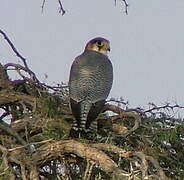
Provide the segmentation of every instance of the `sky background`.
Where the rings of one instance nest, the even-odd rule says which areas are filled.
[[[184,106],[184,83],[183,79],[184,73],[184,0],[133,0],[127,0],[129,4],[128,15],[125,15],[123,3],[117,0],[116,7],[113,0],[91,0],[63,0],[63,5],[66,11],[64,16],[58,13],[59,8],[57,0],[47,0],[42,14],[41,10],[42,0],[31,0],[27,1],[23,0],[1,0],[0,5],[0,27],[8,36],[22,55],[27,58],[27,62],[29,66],[36,74],[38,78],[42,81],[52,85],[58,83],[68,81],[70,67],[74,58],[80,54],[84,49],[86,42],[95,37],[101,36],[108,39],[111,43],[111,51],[109,55],[114,67],[114,82],[110,97],[122,97],[126,100],[133,106],[144,106],[150,102],[153,102],[159,105],[165,102],[176,102]],[[4,64],[10,62],[18,62],[19,60],[12,52],[2,37],[0,35],[0,62]],[[44,78],[47,73],[48,79]]]

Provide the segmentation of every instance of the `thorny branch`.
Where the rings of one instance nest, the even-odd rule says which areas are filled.
[[[121,0],[123,3],[125,7],[125,14],[128,15],[128,4],[126,0]],[[117,4],[117,0],[115,0],[115,6]]]
[[[66,12],[64,9],[63,5],[61,1],[62,0],[58,0],[59,6],[59,13],[62,13],[63,16]],[[43,0],[42,3],[41,7],[42,11],[42,13],[46,2],[46,0]]]
[[[60,12],[63,16],[66,12],[61,1],[62,0],[58,0],[59,6],[59,14]],[[129,6],[126,0],[122,0],[120,1],[124,4],[125,10],[125,14],[128,15],[128,6]],[[43,13],[43,10],[45,6],[46,0],[43,0],[42,3],[41,8]],[[114,0],[116,6],[117,3],[117,0]]]
[[[26,59],[27,58],[25,58],[20,54],[11,41],[8,37],[5,32],[3,32],[0,28],[0,34],[2,34],[5,40],[6,40],[13,51],[17,56],[18,57],[23,61],[24,66],[23,66],[19,64],[11,63],[7,63],[7,64],[3,66],[5,70],[8,70],[8,67],[12,67],[16,69],[17,71],[21,70],[28,73],[31,79],[30,79],[26,77],[22,74],[19,72],[18,71],[19,75],[23,78],[23,80],[34,83],[38,84],[41,87],[45,87],[51,89],[55,91],[55,90],[63,88],[67,88],[67,86],[63,84],[61,85],[55,86],[51,86],[44,83],[41,83],[37,78],[34,72],[31,70],[30,69],[27,64]],[[22,83],[20,81],[16,81],[18,84],[18,82]],[[44,7],[44,4],[43,5]]]
[[[66,12],[63,7],[62,2],[61,4],[61,0],[58,0],[59,6],[60,6],[59,11],[59,13],[63,12],[62,13],[63,16]]]
[[[166,110],[164,109],[170,110],[174,110],[176,108],[184,109],[184,106],[181,106],[177,104],[173,105],[170,105],[170,103],[166,103],[165,105],[161,106],[157,106],[153,103],[149,103],[150,106],[152,106],[150,109],[146,110],[144,110],[144,114],[145,113],[151,112],[150,113],[156,110],[156,111],[163,110],[161,109]]]
[[[157,114],[168,118],[169,120],[170,118],[166,113],[162,112],[164,110],[171,111],[169,110],[174,111],[174,109],[184,109],[184,107],[177,104],[171,105],[168,102],[166,105],[160,106],[156,106],[155,104],[151,103],[148,104],[151,106],[150,108],[146,110],[139,108],[126,108],[125,110],[120,107],[119,104],[127,105],[128,104],[121,100],[110,100],[117,103],[118,105],[119,106],[109,104],[105,105],[104,110],[105,111],[109,111],[109,110],[117,114],[119,114],[111,117],[112,121],[112,127],[115,132],[124,136],[125,137],[131,134],[137,129],[140,127],[141,123],[141,118],[147,118],[147,113],[149,113],[153,116],[155,116]],[[125,119],[123,118],[128,118],[130,122],[131,118],[133,118],[134,122],[134,124],[132,128],[131,129],[127,129],[127,127],[121,125],[121,124],[115,122],[119,119]],[[179,119],[176,119],[176,120],[172,118],[172,121],[170,122],[179,121]],[[154,112],[155,110],[156,112],[156,113]]]
[[[121,112],[135,112],[139,114],[144,117],[147,117],[147,114],[155,115],[156,113],[161,114],[162,114],[161,110],[166,111],[164,110],[170,111],[174,111],[176,109],[184,109],[184,106],[182,106],[176,103],[172,105],[169,103],[165,103],[164,105],[158,106],[153,103],[148,103],[149,107],[148,109],[144,109],[140,107],[133,108],[129,108],[129,104],[128,101],[123,100],[122,98],[118,99],[111,98],[107,103],[111,103],[112,101],[114,105],[114,102],[116,106],[110,105],[108,104],[108,108],[109,108],[114,112],[118,114]],[[126,107],[124,109],[120,108],[122,107]]]

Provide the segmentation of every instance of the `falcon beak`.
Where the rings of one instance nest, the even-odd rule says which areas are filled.
[[[110,51],[110,46],[108,46],[107,51],[111,52]]]

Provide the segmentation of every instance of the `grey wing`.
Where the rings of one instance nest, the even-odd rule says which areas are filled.
[[[70,98],[71,98],[77,102],[79,102],[85,99],[86,95],[85,90],[86,92],[86,83],[85,83],[88,78],[86,74],[84,73],[86,73],[84,68],[80,61],[82,60],[78,57],[77,57],[73,63],[70,71],[69,86],[69,90]]]
[[[97,70],[95,77],[94,76],[95,80],[94,91],[95,93],[93,97],[94,99],[94,103],[98,101],[105,100],[108,96],[112,87],[113,77],[113,71],[111,62],[106,60],[105,62],[100,64],[98,69]]]
[[[109,93],[112,86],[113,76],[113,70],[112,65],[110,61],[107,57],[103,55],[96,54],[93,52],[89,52],[91,53],[83,53],[83,55],[78,57],[73,63],[71,68],[70,75],[69,85],[70,95],[71,98],[78,102],[82,100],[87,98],[94,103],[98,101],[103,100],[107,98]]]

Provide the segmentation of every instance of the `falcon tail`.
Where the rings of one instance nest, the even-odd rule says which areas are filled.
[[[93,132],[97,132],[97,121],[96,119],[98,115],[102,110],[104,106],[105,102],[105,100],[102,100],[97,102],[93,104],[87,101],[78,102],[74,101],[76,100],[70,99],[70,101],[72,112],[75,118],[73,122],[71,133],[70,133],[72,137],[76,137],[81,132],[85,132],[89,131]],[[72,135],[72,134],[76,134],[77,135]]]

